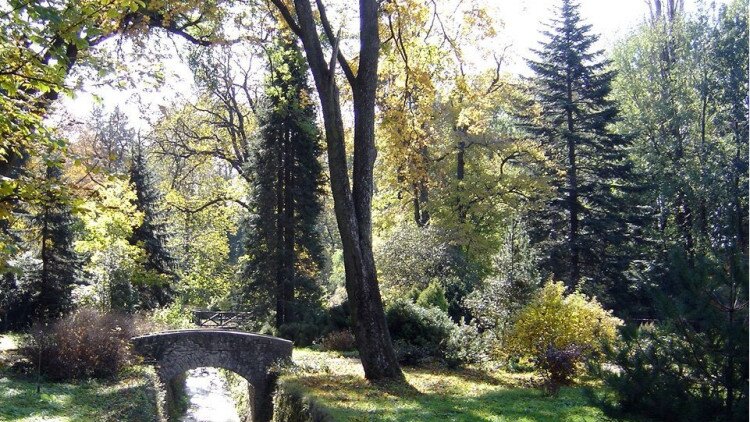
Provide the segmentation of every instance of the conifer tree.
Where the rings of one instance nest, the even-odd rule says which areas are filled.
[[[591,26],[581,21],[578,4],[573,0],[563,0],[558,14],[545,33],[547,39],[536,52],[539,61],[528,61],[535,74],[533,85],[534,93],[542,111],[538,119],[526,118],[527,128],[542,139],[550,158],[563,171],[552,177],[556,192],[539,224],[533,228],[534,240],[539,242],[545,252],[545,267],[558,279],[562,279],[571,287],[583,283],[594,293],[605,296],[609,288],[605,285],[594,285],[586,282],[617,284],[616,280],[626,267],[622,252],[627,236],[625,225],[626,208],[622,196],[630,177],[630,165],[626,156],[627,141],[608,130],[617,117],[617,108],[608,98],[614,73],[608,69],[609,62],[601,57],[603,53],[593,48],[598,36],[591,33]]]
[[[154,185],[141,144],[137,142],[133,148],[129,177],[137,196],[137,209],[143,213],[143,223],[134,230],[130,240],[130,244],[141,244],[144,249],[146,257],[144,268],[147,272],[157,275],[157,277],[144,277],[144,283],[135,287],[139,292],[141,307],[149,308],[166,305],[171,301],[175,289],[170,285],[174,277],[175,261],[167,246],[169,232],[166,219],[159,207],[163,197]]]
[[[245,301],[264,315],[270,309],[276,309],[275,323],[277,328],[304,319],[307,313],[319,305],[320,291],[315,279],[322,267],[322,248],[317,226],[321,210],[322,168],[318,158],[321,153],[320,135],[316,126],[314,108],[307,80],[307,68],[299,49],[293,40],[280,36],[270,54],[270,73],[265,87],[266,110],[261,119],[261,141],[254,158],[256,177],[250,202],[255,214],[250,218],[246,246],[248,260],[243,273],[247,281],[244,290]]]
[[[39,206],[39,210],[34,221],[39,229],[39,251],[40,265],[37,278],[35,276],[36,286],[32,288],[34,307],[33,315],[35,320],[45,320],[60,317],[72,307],[72,290],[75,284],[79,283],[83,263],[73,248],[75,219],[72,214],[70,199],[61,183],[62,170],[60,162],[48,162],[46,168]]]

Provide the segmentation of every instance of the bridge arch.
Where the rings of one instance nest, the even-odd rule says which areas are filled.
[[[175,377],[191,369],[202,367],[214,367],[228,369],[245,378],[252,387],[252,412],[254,421],[269,421],[272,414],[272,402],[271,397],[275,376],[270,371],[276,362],[291,360],[292,342],[274,337],[245,332],[214,329],[191,329],[160,332],[133,338],[131,342],[136,353],[144,358],[145,363],[153,364],[161,381],[166,385]]]

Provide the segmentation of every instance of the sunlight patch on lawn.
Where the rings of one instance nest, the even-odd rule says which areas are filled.
[[[582,387],[563,388],[557,397],[549,397],[531,386],[535,379],[534,374],[517,374],[498,371],[491,372],[470,368],[458,370],[450,370],[443,368],[403,368],[409,385],[375,386],[365,380],[359,360],[334,353],[312,351],[307,349],[295,349],[293,359],[298,366],[294,373],[285,377],[289,381],[299,385],[337,420],[350,421],[491,421],[499,422],[512,421],[606,421],[611,419],[605,416],[602,410],[591,404]]]
[[[94,381],[75,383],[64,383],[42,382],[40,395],[36,393],[36,383],[34,379],[0,374],[0,421],[28,422],[47,421],[74,422],[103,421],[146,421],[155,419],[156,410],[155,393],[152,382],[155,376],[150,368],[138,367],[123,375],[120,379],[110,382],[100,382]]]

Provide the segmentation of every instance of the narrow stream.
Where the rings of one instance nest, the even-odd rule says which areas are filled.
[[[188,372],[185,385],[186,394],[189,401],[187,412],[182,419],[183,422],[241,422],[236,409],[235,404],[230,394],[227,383],[216,368],[196,368]]]

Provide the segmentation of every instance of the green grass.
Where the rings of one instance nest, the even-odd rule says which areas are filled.
[[[354,358],[341,357],[335,354],[295,349],[294,359],[299,368],[295,373],[285,376],[285,381],[302,387],[305,392],[326,409],[336,420],[347,421],[590,421],[612,421],[588,397],[583,386],[563,388],[558,396],[551,398],[532,386],[535,380],[533,374],[515,374],[503,372],[487,372],[475,369],[449,370],[438,368],[404,368],[409,386],[375,386],[365,381],[359,361]]]
[[[155,375],[152,369],[144,367],[134,367],[116,380],[109,382],[90,381],[75,383],[61,383],[41,382],[41,393],[36,392],[37,385],[35,377],[13,375],[9,370],[0,368],[0,421],[16,421],[20,422],[43,421],[69,422],[112,421],[156,421],[156,393],[153,386]],[[9,361],[8,357],[13,351],[9,337],[0,335],[0,353]]]

